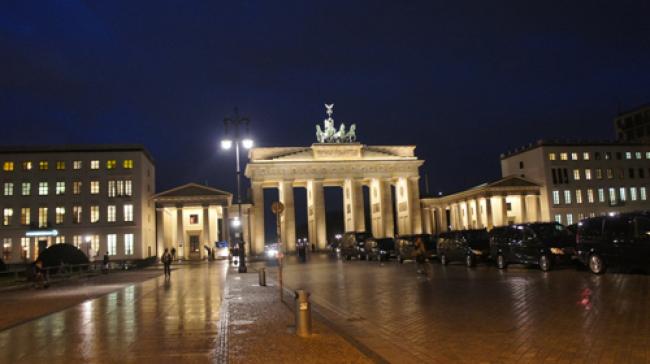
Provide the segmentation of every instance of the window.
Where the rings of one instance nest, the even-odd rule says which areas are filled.
[[[57,181],[59,182],[56,182],[56,192],[55,190],[56,195],[61,195],[65,194],[65,182],[61,181]]]
[[[134,234],[124,234],[125,256],[126,255],[133,255],[134,251]]]
[[[108,197],[115,197],[116,195],[116,181],[112,180],[109,180],[108,183]]]
[[[635,152],[635,159],[639,160],[642,159],[642,153],[640,152]]]
[[[12,246],[12,239],[10,238],[3,238],[3,257],[4,261],[7,261],[11,260]]]
[[[635,187],[630,187],[630,200],[632,201],[636,201],[637,199],[637,188]]]
[[[31,212],[30,208],[21,208],[21,225],[29,225],[31,222]]]
[[[582,192],[579,188],[575,193],[576,197],[576,203],[581,204],[583,201],[582,196]]]
[[[564,161],[568,160],[568,153],[560,153],[560,160]]]
[[[556,159],[556,154],[554,153],[549,153],[548,155],[548,159],[551,161],[555,161]]]
[[[601,153],[599,152],[594,152],[594,159],[597,160],[601,160]]]
[[[129,222],[133,221],[133,205],[131,204],[125,204],[124,207],[124,221]]]
[[[99,254],[99,235],[94,235],[90,237],[90,242],[91,248],[90,246],[91,251],[91,255],[94,254],[94,256],[98,256]]]
[[[634,179],[635,177],[635,169],[633,168],[629,168],[628,171],[628,176],[630,179]]]
[[[82,241],[83,243],[82,236],[80,235],[74,235],[73,238],[73,244],[76,248],[81,249],[82,249]]]
[[[58,224],[62,224],[64,223],[65,215],[65,207],[56,207],[55,210],[55,223]]]
[[[645,178],[645,170],[643,168],[639,168],[638,171],[638,177],[641,178]]]
[[[82,161],[80,160],[77,160],[73,161],[73,168],[74,170],[78,170],[82,168]]]
[[[124,196],[124,181],[120,180],[117,181],[116,194],[119,196]]]
[[[8,182],[4,183],[4,195],[7,196],[12,196],[13,194],[13,183],[11,182]]]
[[[95,205],[93,206],[91,206],[90,217],[90,221],[91,223],[95,223],[99,222],[100,216],[99,206]]]
[[[30,238],[26,237],[22,237],[24,238],[21,238],[21,250],[22,258],[25,259],[29,259],[30,257]]]
[[[562,215],[560,214],[556,214],[555,217],[555,221],[560,224],[562,223]]]
[[[107,237],[107,243],[108,251],[108,255],[113,256],[111,255],[116,255],[116,248],[117,244],[116,239],[116,234],[108,234]]]
[[[22,169],[25,170],[32,170],[33,166],[33,165],[32,161],[23,161],[22,164]]]
[[[49,162],[47,161],[39,161],[39,169],[42,170],[48,170],[49,166]]]
[[[132,181],[130,180],[125,180],[124,183],[124,190],[125,188],[124,195],[127,196],[132,196],[133,191],[132,190]]]
[[[597,179],[602,179],[603,175],[602,173],[602,169],[595,169],[596,180]]]
[[[579,221],[585,218],[585,217],[584,213],[578,213],[578,219]]]
[[[650,159],[650,152],[647,152],[645,153],[646,159]]]
[[[613,173],[612,169],[608,169],[610,168],[606,169],[607,178],[609,179],[613,179]]]
[[[55,244],[64,244],[65,242],[65,236],[57,236],[55,239]]]
[[[110,222],[115,222],[116,220],[116,206],[114,205],[111,205],[107,206],[107,221]]]
[[[23,182],[21,186],[21,192],[23,196],[29,196],[31,193],[31,183],[29,182]]]
[[[56,170],[65,170],[65,161],[57,161],[56,164]]]
[[[522,169],[524,168],[524,163],[525,162],[521,161],[519,163],[519,168]]]
[[[574,169],[573,172],[573,179],[576,181],[580,180],[580,170],[578,169]]]
[[[100,191],[99,185],[99,181],[91,181],[90,184],[90,193],[93,194],[99,194],[99,189]]]
[[[12,221],[13,213],[13,209],[11,208],[4,208],[3,211],[3,225],[6,226],[10,225]]]
[[[191,214],[189,217],[189,224],[197,224],[199,223],[198,219],[198,215],[196,214]]]
[[[610,204],[614,205],[617,203],[616,198],[616,189],[614,188],[609,188],[609,198]]]
[[[600,203],[605,202],[605,195],[604,190],[603,188],[599,188],[598,191],[598,199]]]
[[[588,152],[583,152],[583,160],[590,160],[590,153]]]
[[[90,165],[91,169],[95,170],[98,169],[99,169],[99,160],[91,160]]]
[[[573,224],[573,215],[571,214],[567,214],[566,217],[566,224],[569,225]]]
[[[78,195],[81,194],[82,184],[82,182],[80,181],[73,181],[73,193],[74,195]]]
[[[73,224],[80,224],[82,221],[82,206],[73,206],[73,211],[72,220]]]
[[[7,172],[10,172],[14,170],[14,162],[12,161],[5,161],[3,164],[3,170]]]
[[[629,160],[632,159],[632,153],[630,152],[626,152],[625,155],[625,159]]]
[[[611,152],[606,152],[604,153],[605,159],[606,160],[611,160],[612,158]]]
[[[644,187],[640,187],[639,190],[640,200],[645,201],[647,199],[646,192],[646,188]]]
[[[116,160],[107,160],[106,163],[106,168],[110,170],[111,169],[115,169],[116,165]]]
[[[624,202],[625,201],[627,200],[626,192],[626,188],[624,187],[620,187],[619,190],[619,195],[620,201]]]
[[[132,169],[134,164],[133,161],[133,160],[128,159],[130,160],[124,160],[123,163],[123,168],[126,169]]]
[[[585,172],[585,179],[587,180],[591,180],[592,178],[591,169],[585,169],[584,174]]]
[[[564,193],[564,200],[565,204],[571,204],[571,191],[569,190],[565,190]]]
[[[39,228],[47,227],[48,225],[48,208],[46,207],[39,207],[38,211],[39,221],[38,219],[38,224]]]
[[[578,153],[574,152],[572,153],[571,154],[571,160],[578,160]]]
[[[553,200],[553,204],[556,205],[560,204],[560,202],[559,191],[556,190],[552,192]]]
[[[49,190],[48,183],[46,182],[39,182],[39,195],[44,196],[44,195],[48,195],[48,188]]]
[[[587,201],[590,203],[594,203],[594,196],[593,189],[588,189],[587,192]]]

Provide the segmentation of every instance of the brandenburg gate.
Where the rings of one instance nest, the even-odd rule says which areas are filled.
[[[371,231],[374,237],[392,237],[396,232],[400,234],[422,233],[422,221],[420,209],[419,178],[419,167],[424,163],[414,155],[415,146],[368,146],[356,142],[356,127],[353,123],[347,132],[344,123],[336,130],[332,116],[333,105],[326,105],[328,117],[324,122],[325,128],[316,127],[317,142],[308,147],[284,147],[254,148],[249,151],[249,161],[244,174],[250,179],[252,191],[252,255],[263,254],[265,239],[264,208],[264,189],[278,188],[279,200],[286,206],[280,220],[283,242],[288,252],[295,251],[296,234],[295,210],[293,188],[306,188],[307,199],[308,240],[322,250],[327,246],[324,187],[339,187],[343,189],[343,206],[345,232]],[[371,226],[369,230],[365,224],[363,185],[369,187]],[[393,202],[396,208],[398,226],[394,227]],[[395,189],[395,202],[392,197],[393,185]]]

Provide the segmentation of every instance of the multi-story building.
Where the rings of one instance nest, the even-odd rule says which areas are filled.
[[[614,121],[618,140],[628,142],[650,142],[650,104],[625,112],[619,114]]]
[[[155,188],[155,166],[150,154],[140,145],[92,145],[78,146],[0,147],[0,212],[2,219],[0,226],[0,239],[4,262],[14,263],[37,257],[40,251],[53,244],[68,243],[80,248],[92,259],[108,253],[111,259],[141,259],[155,254],[155,207],[151,199]]]
[[[580,142],[541,141],[501,156],[502,175],[523,177],[540,185],[541,215],[544,220],[554,220],[567,225],[574,223],[583,218],[610,213],[650,209],[648,194],[650,186],[650,145],[641,143],[621,142],[586,143]]]

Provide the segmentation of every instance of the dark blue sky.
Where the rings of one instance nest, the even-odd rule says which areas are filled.
[[[336,122],[357,123],[360,142],[368,144],[416,144],[433,190],[454,191],[500,176],[499,153],[543,137],[611,139],[614,135],[612,119],[620,105],[624,110],[650,101],[650,2],[646,1],[372,1],[366,2],[172,1],[3,1],[0,7],[0,118],[3,144],[78,143],[143,143],[157,159],[158,190],[194,180],[233,191],[234,157],[217,149],[224,118],[236,104],[250,118],[258,146],[310,145],[314,140],[314,125],[324,118],[323,102],[334,102]]]

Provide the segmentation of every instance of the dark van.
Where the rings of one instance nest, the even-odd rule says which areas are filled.
[[[352,257],[356,257],[360,260],[365,260],[367,256],[367,252],[365,246],[365,242],[367,238],[372,238],[372,234],[365,232],[346,232],[343,236],[341,240],[340,253],[341,257],[343,257],[347,260],[351,260]]]
[[[369,238],[365,240],[365,248],[367,255],[367,260],[376,260],[380,262],[389,260],[391,256],[395,256],[395,239],[387,237],[389,238]]]
[[[617,267],[623,269],[638,269],[650,272],[650,214],[646,212],[637,212],[590,218],[581,221],[578,226],[577,237],[577,255],[579,260],[588,267],[590,271],[596,274],[603,274],[608,267]]]
[[[479,260],[486,261],[489,253],[489,237],[486,229],[479,229],[475,230],[463,230],[446,232],[442,233],[438,236],[437,247],[437,254],[441,264],[445,265],[452,261],[463,261],[469,267],[473,267]]]
[[[413,235],[400,235],[396,240],[396,255],[398,263],[402,263],[406,260],[415,260],[415,257],[414,253],[415,249],[415,242],[418,238],[422,239],[427,251],[427,256],[430,257],[436,255],[436,240],[429,234],[417,234]]]
[[[553,221],[553,223],[538,223],[516,224],[508,226],[495,228],[490,231],[490,255],[496,262],[498,269],[504,269],[509,263],[530,264],[538,265],[543,272],[551,269],[552,264],[571,261],[575,252],[575,237],[562,225]]]

